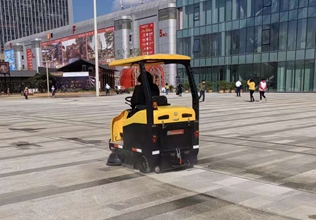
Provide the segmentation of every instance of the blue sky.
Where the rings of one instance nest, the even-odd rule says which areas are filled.
[[[74,21],[74,22],[78,22],[93,18],[93,0],[73,0]],[[97,0],[97,12],[98,16],[102,15],[107,14],[120,9],[120,0]],[[123,0],[124,6],[126,8],[132,6],[130,5],[135,5],[139,4],[140,0]],[[154,0],[143,0],[144,3],[152,1],[156,1]]]
[[[92,18],[93,18],[93,0],[73,0],[74,21],[74,22],[78,22]],[[97,13],[98,15],[107,14],[111,12],[112,10],[113,1],[111,0],[97,0]]]

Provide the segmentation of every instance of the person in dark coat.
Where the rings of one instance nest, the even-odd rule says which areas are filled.
[[[183,91],[183,87],[182,83],[178,83],[180,84],[177,86],[177,95],[182,96]]]
[[[134,108],[138,105],[146,105],[146,100],[144,86],[142,82],[141,76],[140,74],[137,80],[142,84],[136,86],[134,90],[133,95],[131,101],[132,109],[136,109]],[[158,96],[160,95],[160,91],[158,86],[157,85],[153,83],[153,79],[152,75],[148,72],[146,72],[148,81],[152,96]]]

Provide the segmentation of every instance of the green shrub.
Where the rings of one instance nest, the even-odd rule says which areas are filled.
[[[173,85],[169,85],[169,92],[172,92],[175,87]]]
[[[189,90],[190,89],[190,85],[189,82],[185,82],[181,85],[183,85],[184,90]]]
[[[227,82],[223,80],[222,81],[218,81],[218,84],[219,90],[227,90],[228,88],[228,82]]]
[[[206,90],[213,90],[214,85],[213,84],[212,82],[207,81],[205,82],[206,86]]]
[[[230,82],[229,85],[229,89],[231,90],[235,90],[236,89],[236,85],[235,82]]]

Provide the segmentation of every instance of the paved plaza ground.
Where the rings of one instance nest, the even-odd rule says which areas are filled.
[[[141,219],[159,220],[166,219],[221,219],[250,219],[316,219],[316,94],[267,94],[268,102],[249,103],[248,93],[239,98],[231,94],[207,94],[206,101],[200,104],[200,144],[199,163],[195,168],[158,174],[152,173],[146,175],[124,167],[106,167],[106,159],[110,152],[108,147],[110,119],[126,107],[123,94],[108,97],[32,98],[25,100],[20,97],[0,97],[0,220],[82,219],[87,220],[110,219],[114,220]],[[190,105],[191,100],[188,94],[180,98],[172,94],[168,96],[170,104]]]

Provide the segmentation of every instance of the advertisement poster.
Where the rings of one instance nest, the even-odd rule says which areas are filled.
[[[33,61],[32,63],[33,59],[33,56],[32,49],[27,49],[26,52],[27,60],[26,58],[27,62],[28,70],[33,70]]]
[[[147,23],[149,24],[140,25],[139,27],[140,45],[140,51],[141,55],[150,55],[155,53],[155,46],[154,39],[155,41],[154,34],[154,23]]]
[[[5,52],[4,50],[5,62],[8,62],[9,63],[9,67],[11,71],[16,70],[15,65],[15,61],[14,50],[6,50]]]
[[[85,59],[94,62],[95,58],[95,47],[94,32],[90,31],[85,33],[72,36],[42,43],[42,49],[43,63],[45,67],[47,65],[51,68],[59,68],[63,66],[67,65],[79,59]],[[97,42],[99,55],[99,64],[106,64],[115,58],[114,53],[114,27],[108,27],[110,28],[99,29],[98,32]]]
[[[9,74],[10,73],[10,69],[9,64],[8,62],[0,62],[0,74]]]

